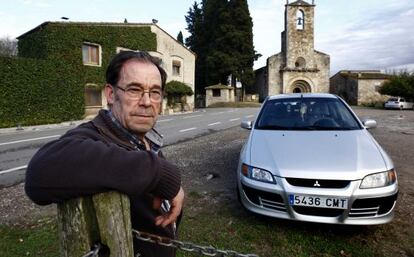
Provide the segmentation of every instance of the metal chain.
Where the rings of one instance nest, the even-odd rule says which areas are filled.
[[[87,253],[81,257],[98,257],[98,254],[102,246],[100,243],[97,243],[93,245],[92,250]]]
[[[137,239],[142,241],[149,242],[160,245],[174,248],[189,252],[194,252],[206,256],[218,256],[223,257],[227,256],[234,257],[260,257],[255,254],[242,254],[235,251],[227,250],[223,250],[217,249],[212,246],[204,246],[196,244],[189,242],[185,242],[169,238],[156,235],[153,234],[132,229],[133,234]]]

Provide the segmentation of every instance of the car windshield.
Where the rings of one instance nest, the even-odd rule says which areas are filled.
[[[338,98],[320,98],[316,97],[312,98],[307,98],[300,97],[296,98],[292,98],[268,100],[262,110],[258,118],[256,125],[256,129],[280,130],[354,130],[361,129],[361,127],[354,116],[346,106]]]
[[[398,98],[389,98],[388,101],[398,101]]]

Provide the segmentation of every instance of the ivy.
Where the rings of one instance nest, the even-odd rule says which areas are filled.
[[[18,44],[18,50],[19,58],[12,58],[0,57],[0,76],[1,80],[0,87],[0,127],[16,126],[17,122],[23,125],[31,125],[60,122],[70,120],[82,119],[85,112],[84,94],[85,88],[94,85],[100,88],[105,84],[105,70],[111,59],[116,53],[116,48],[121,47],[136,50],[156,51],[156,35],[152,33],[149,26],[111,26],[103,24],[71,23],[45,23],[35,31],[20,38]],[[100,67],[82,65],[82,46],[84,42],[99,44],[102,50]]]

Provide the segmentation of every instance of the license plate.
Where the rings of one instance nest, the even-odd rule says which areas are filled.
[[[304,206],[315,207],[326,208],[343,209],[347,209],[348,207],[348,199],[344,198],[327,197],[321,196],[312,196],[296,195],[290,194],[289,197],[289,203],[290,205],[299,206]]]

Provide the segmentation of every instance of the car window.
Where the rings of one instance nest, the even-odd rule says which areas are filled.
[[[389,98],[388,101],[398,101],[398,98]]]
[[[400,98],[400,102],[405,102],[405,99],[404,98]]]
[[[362,129],[354,116],[344,104],[339,99],[333,98],[314,98],[292,98],[268,100],[263,107],[256,124],[257,129],[291,130],[347,130]]]

